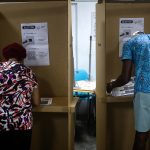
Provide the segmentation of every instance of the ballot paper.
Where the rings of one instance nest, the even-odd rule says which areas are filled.
[[[134,95],[134,86],[135,80],[134,82],[134,77],[132,77],[130,81],[126,84],[123,86],[114,88],[111,93],[112,96],[129,96]],[[113,78],[112,82],[114,80]]]
[[[51,105],[52,103],[52,98],[42,97],[41,100],[40,105]]]

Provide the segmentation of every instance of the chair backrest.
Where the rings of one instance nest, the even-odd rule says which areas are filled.
[[[74,80],[76,81],[85,80],[89,80],[89,76],[87,72],[86,71],[81,69],[82,70],[76,70],[74,73]]]

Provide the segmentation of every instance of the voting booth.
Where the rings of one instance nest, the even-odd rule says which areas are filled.
[[[117,78],[121,71],[122,63],[119,57],[120,23],[120,18],[127,18],[124,20],[134,20],[137,18],[144,19],[144,33],[150,33],[150,19],[149,21],[150,13],[150,3],[146,3],[145,1],[128,1],[110,0],[108,1],[99,1],[96,7],[96,33],[97,37],[96,46],[97,51],[96,54],[96,63],[97,67],[96,68],[97,72],[96,77],[96,93],[97,99],[96,108],[97,114],[96,119],[97,117],[96,124],[97,128],[96,132],[97,138],[97,150],[131,150],[133,145],[135,132],[134,127],[134,121],[133,110],[132,106],[133,96],[108,96],[106,93],[106,83],[113,79]],[[149,143],[148,141],[147,150],[149,149]],[[132,31],[132,29],[129,30]]]
[[[47,27],[46,34],[48,35],[47,39],[43,39],[47,41],[48,46],[44,47],[37,45],[41,42],[42,44],[42,39],[43,33],[37,34],[33,32],[33,37],[30,32],[29,44],[30,46],[30,42],[35,46],[31,48],[37,50],[36,53],[39,50],[37,61],[33,66],[32,61],[30,65],[36,75],[38,80],[40,92],[40,96],[46,98],[52,98],[52,104],[47,106],[40,106],[33,109],[34,119],[33,134],[32,141],[31,150],[49,150],[47,149],[56,150],[74,150],[74,114],[75,110],[76,100],[72,95],[73,87],[73,63],[71,33],[71,5],[69,0],[55,1],[48,0],[44,1],[36,0],[37,1],[27,0],[4,0],[0,2],[0,24],[1,32],[0,45],[0,49],[10,43],[15,42],[22,44],[22,37],[29,33],[23,33],[22,30],[21,25],[25,25],[32,24],[33,26],[37,23],[42,27],[41,23],[46,23]],[[33,58],[34,53],[32,53],[31,61]],[[39,40],[36,44],[35,39]],[[42,54],[45,49],[46,53]],[[45,64],[41,64],[45,61]]]

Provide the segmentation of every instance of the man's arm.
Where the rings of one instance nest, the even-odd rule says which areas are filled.
[[[106,89],[109,94],[111,92],[113,88],[122,86],[129,82],[130,78],[131,78],[132,68],[132,61],[130,60],[123,60],[122,68],[122,72],[121,73],[115,81],[107,83]]]

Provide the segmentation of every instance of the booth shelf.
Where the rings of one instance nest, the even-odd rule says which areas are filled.
[[[75,96],[74,99],[72,102],[70,108],[68,105],[68,97],[53,97],[52,99],[52,103],[51,105],[41,106],[41,105],[37,107],[33,107],[33,112],[65,112],[63,113],[67,112],[66,113],[70,111],[73,112],[75,111],[76,104],[78,100],[77,96],[76,98]]]
[[[132,102],[133,100],[133,96],[107,96],[103,98],[102,97],[102,101],[108,103],[115,103],[128,102]]]

